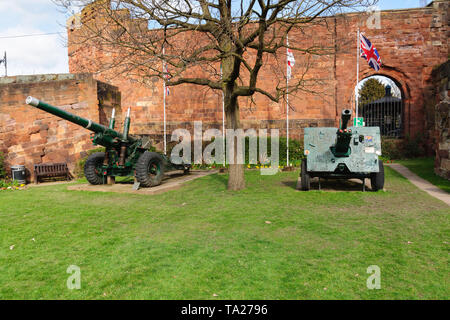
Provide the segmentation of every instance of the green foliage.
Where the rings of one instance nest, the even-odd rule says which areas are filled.
[[[374,78],[369,78],[363,85],[359,91],[359,106],[361,109],[365,105],[373,101],[383,98],[385,95],[385,86],[378,80]]]
[[[424,140],[423,135],[420,133],[413,138],[412,138],[408,135],[405,140],[405,144],[403,149],[404,151],[404,158],[414,158],[421,157],[425,155],[425,151],[423,146]]]
[[[289,162],[295,166],[299,166],[301,161],[304,157],[304,152],[303,141],[298,140],[290,138],[289,141]],[[280,165],[287,165],[287,158],[286,160],[287,152],[287,137],[279,137],[279,153]],[[269,151],[270,141],[270,136],[267,143]]]
[[[407,136],[403,139],[382,138],[382,159],[387,160],[409,159],[412,158],[423,157],[425,154],[425,150],[423,146],[424,142],[423,135],[418,133],[414,138]]]
[[[20,185],[18,181],[14,180],[8,180],[4,179],[6,180],[0,180],[0,190],[6,190],[10,189],[14,190],[20,187]]]
[[[302,158],[303,158],[303,141],[298,140],[290,138],[289,141],[289,159],[291,164],[295,166],[299,166]],[[287,146],[287,137],[279,137],[279,165],[286,166]],[[249,137],[245,137],[245,164],[250,164],[249,155],[250,139]],[[271,151],[271,145],[272,141],[269,135],[267,138],[267,153],[266,158],[270,161]],[[211,141],[202,141],[202,151],[207,146],[214,141],[214,139]],[[169,157],[172,151],[172,150],[176,144],[172,142],[168,147],[168,153]],[[194,146],[192,142],[191,149],[191,157],[192,163],[194,160]],[[257,157],[256,162],[259,163],[259,159]],[[214,152],[212,155],[214,156]]]
[[[3,153],[1,151],[0,154],[0,179],[2,179],[6,177],[7,175],[5,164],[5,157]]]
[[[403,154],[402,149],[403,139],[382,138],[381,146],[382,148],[382,156],[381,158],[385,160],[394,160],[403,158]]]
[[[105,152],[105,148],[103,147],[97,147],[99,148],[92,149],[88,151],[87,150],[87,155],[78,161],[75,167],[74,172],[74,176],[77,178],[83,178],[84,176],[84,166],[88,157],[92,154],[98,152]]]

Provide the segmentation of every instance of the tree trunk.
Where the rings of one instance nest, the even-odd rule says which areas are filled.
[[[229,190],[241,190],[245,188],[244,168],[244,164],[231,164],[230,163],[229,168],[228,191]]]
[[[234,159],[233,164],[229,164],[229,169],[228,190],[240,190],[245,188],[244,168],[244,164],[239,164],[237,156],[237,142],[235,139],[234,144]],[[229,98],[229,95],[225,94],[227,98],[225,99],[226,115],[227,129],[233,129],[235,130],[240,128],[239,107],[237,98],[233,99]],[[232,142],[231,141],[227,141],[227,144]]]

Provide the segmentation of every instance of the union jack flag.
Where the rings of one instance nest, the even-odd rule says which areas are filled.
[[[375,71],[379,71],[381,67],[382,64],[380,55],[378,54],[377,50],[365,36],[361,33],[360,36],[360,45],[361,57],[366,59],[370,67],[372,67]]]

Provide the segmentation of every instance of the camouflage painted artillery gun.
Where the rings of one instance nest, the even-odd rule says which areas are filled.
[[[345,109],[342,112],[339,128],[320,127],[316,128],[305,128],[304,135],[304,153],[306,157],[302,162],[301,167],[301,189],[305,191],[310,190],[310,180],[315,177],[319,177],[319,189],[320,187],[320,178],[331,179],[347,179],[356,178],[363,180],[363,190],[365,190],[365,179],[370,178],[372,190],[376,191],[382,189],[384,185],[384,169],[383,164],[379,157],[381,154],[381,137],[379,127],[348,127],[348,123],[351,117],[351,110]]]
[[[124,121],[123,133],[114,130],[115,122],[115,111],[113,110],[108,127],[87,119],[83,118],[51,105],[30,96],[26,100],[27,104],[35,107],[71,122],[92,131],[91,139],[94,145],[99,145],[105,147],[105,152],[99,152],[91,154],[86,161],[84,169],[84,173],[89,183],[94,185],[105,184],[108,177],[125,176],[134,176],[137,182],[144,187],[152,187],[160,184],[165,172],[173,170],[182,170],[186,173],[190,168],[190,164],[176,164],[171,162],[170,159],[163,154],[149,151],[151,146],[150,141],[137,138],[129,135],[130,121],[130,109],[128,109],[126,117]]]

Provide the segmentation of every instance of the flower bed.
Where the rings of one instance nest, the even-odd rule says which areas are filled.
[[[0,180],[0,191],[11,190],[19,190],[24,189],[22,188],[26,186],[23,184],[21,184],[14,180]]]

